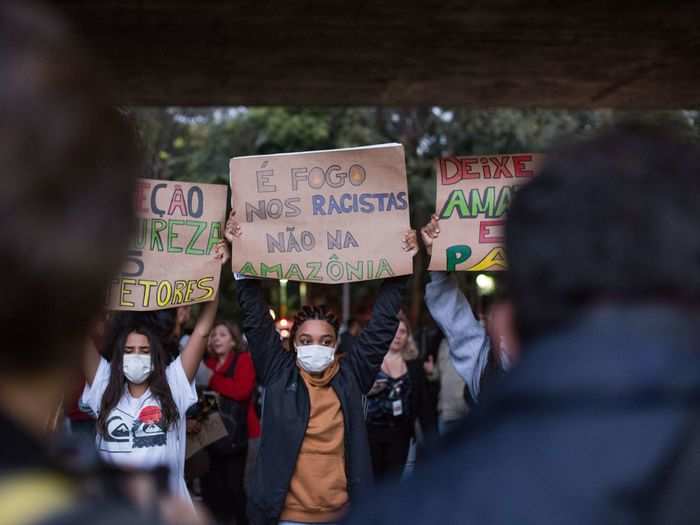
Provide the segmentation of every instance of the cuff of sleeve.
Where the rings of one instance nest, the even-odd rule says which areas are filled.
[[[449,274],[448,272],[440,271],[429,271],[430,281],[434,283],[438,283],[443,282],[449,279]]]

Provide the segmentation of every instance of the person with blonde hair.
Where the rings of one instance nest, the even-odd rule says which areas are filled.
[[[367,428],[374,474],[377,479],[399,475],[407,462],[412,441],[415,437],[415,422],[419,415],[425,373],[419,355],[418,349],[412,336],[409,320],[402,310],[398,316],[400,323],[367,398]]]

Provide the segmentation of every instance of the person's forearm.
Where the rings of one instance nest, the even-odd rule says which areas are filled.
[[[203,305],[193,331],[184,350],[180,353],[180,360],[184,371],[189,381],[193,380],[200,363],[206,350],[207,340],[214,323],[219,303],[219,294],[217,293],[215,299]]]
[[[456,281],[448,274],[444,272],[431,272],[431,281],[426,285],[425,302],[432,316],[447,339],[451,358],[456,369],[467,385],[474,400],[478,399],[481,377],[488,361],[488,354],[490,346],[490,341],[483,326],[476,319],[467,300],[459,288]]]
[[[369,323],[356,339],[348,357],[357,375],[357,380],[364,392],[369,391],[372,386],[376,375],[394,337],[399,324],[397,315],[400,310],[401,304],[407,281],[407,277],[396,277],[385,281],[382,285],[374,305]]]
[[[196,335],[202,337],[208,337],[215,321],[220,300],[220,293],[217,293],[215,299],[204,304],[195,325],[192,335]]]
[[[269,308],[259,281],[248,279],[236,281],[237,295],[241,313],[241,322],[255,368],[255,373],[259,382],[265,384],[273,373],[280,356],[284,352],[280,337],[276,330],[274,323],[269,313]]]
[[[91,336],[88,336],[86,340],[83,361],[83,370],[86,380],[89,385],[93,383],[100,363],[101,357]]]
[[[383,282],[372,310],[370,320],[367,326],[361,333],[357,340],[366,351],[366,356],[378,366],[382,363],[384,357],[394,337],[399,324],[397,316],[400,310],[403,295],[406,285],[406,278],[400,277]]]

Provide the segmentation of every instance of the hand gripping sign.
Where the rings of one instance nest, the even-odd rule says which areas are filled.
[[[227,188],[223,185],[200,184],[172,181],[140,179],[137,185],[136,197],[137,229],[129,250],[127,262],[118,278],[113,281],[107,300],[108,308],[116,310],[154,310],[198,303],[213,300],[219,286],[221,263],[215,260],[212,251],[222,235],[226,209]]]
[[[430,270],[463,271],[490,271],[506,269],[505,253],[503,248],[505,215],[517,188],[532,177],[543,160],[543,156],[536,154],[515,154],[511,155],[490,155],[442,158],[436,162],[437,177],[436,212],[440,220],[440,236],[434,241]]]
[[[384,278],[412,273],[412,256],[401,249],[401,239],[410,226],[406,173],[403,147],[397,143],[359,148],[234,158],[230,162],[230,176],[233,208],[242,231],[241,237],[234,240],[232,247],[232,265],[235,272],[253,276],[331,284]]]

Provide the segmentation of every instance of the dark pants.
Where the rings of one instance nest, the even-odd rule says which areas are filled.
[[[368,435],[374,475],[376,480],[381,480],[388,477],[396,477],[400,476],[406,463],[412,435],[410,425],[408,423],[391,427],[368,425]]]
[[[227,455],[210,455],[210,470],[202,479],[202,497],[205,504],[213,515],[218,524],[232,524],[234,517],[236,525],[248,525],[246,510],[246,496],[244,486],[244,482],[247,454],[247,448],[235,454]]]

